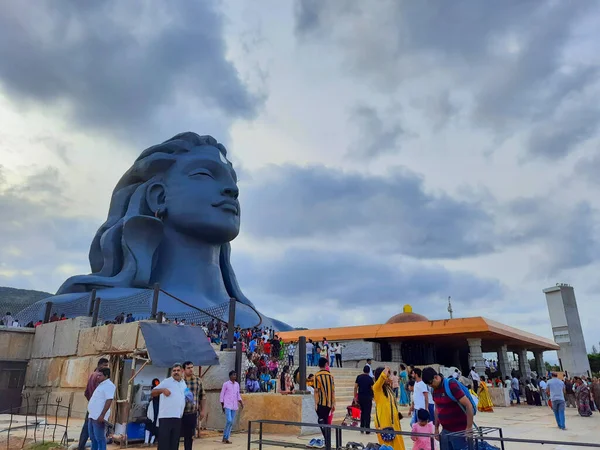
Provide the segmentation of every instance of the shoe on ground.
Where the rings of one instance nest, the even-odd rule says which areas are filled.
[[[317,440],[318,439],[314,438],[309,441],[309,443],[305,446],[309,448],[314,448]]]

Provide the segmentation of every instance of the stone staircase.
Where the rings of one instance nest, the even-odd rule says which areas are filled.
[[[362,373],[362,368],[331,368],[330,370],[334,378],[336,394],[336,410],[334,414],[333,423],[338,424],[343,420],[346,414],[346,408],[352,403],[355,381],[357,376]],[[403,413],[404,417],[408,417],[409,406],[399,406],[399,411]],[[316,373],[319,369],[316,367],[307,367],[307,375]],[[371,423],[374,428],[375,409],[375,405],[373,405]]]
[[[355,381],[357,376],[362,373],[362,369],[352,368],[331,368],[330,370],[334,378],[336,397],[336,409],[333,421],[335,423],[340,423],[344,418],[346,414],[346,407],[352,404]],[[318,371],[318,367],[307,367],[307,374],[314,374]]]

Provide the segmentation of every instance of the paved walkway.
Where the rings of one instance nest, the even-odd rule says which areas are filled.
[[[477,413],[476,422],[479,426],[487,426],[502,427],[504,436],[516,438],[582,442],[600,444],[600,414],[596,413],[591,417],[587,418],[580,417],[575,409],[567,409],[566,414],[567,431],[562,431],[557,428],[552,411],[547,407],[532,407],[524,405],[519,407],[503,408],[496,408],[494,413]],[[549,445],[512,443],[505,443],[505,450],[563,450],[588,448],[579,446]],[[372,435],[368,437],[357,432],[344,432],[343,437],[344,444],[349,441],[361,442],[365,444],[369,442],[376,442],[376,437]],[[194,446],[196,450],[212,449],[223,447],[218,437],[197,440]],[[247,434],[234,434],[232,437],[233,445],[225,446],[232,450],[242,450],[247,448]],[[269,435],[268,439],[281,440],[297,443],[306,443],[315,436],[277,436]],[[405,418],[402,422],[402,430],[409,431],[409,420]],[[412,449],[412,441],[407,437],[404,442],[407,450]],[[274,449],[274,446],[263,446],[263,449]],[[258,445],[252,445],[252,450],[258,449]]]
[[[596,413],[591,417],[587,418],[580,417],[575,409],[568,408],[566,412],[566,419],[567,431],[561,431],[556,426],[553,413],[548,407],[532,407],[524,405],[519,407],[505,408],[496,408],[494,413],[477,413],[476,422],[479,426],[501,427],[506,437],[594,443],[600,444],[600,414]],[[194,450],[226,449],[233,450],[247,450],[247,433],[234,433],[231,438],[233,445],[225,445],[221,443],[221,433],[212,431],[203,431],[203,437],[194,441]],[[508,443],[504,445],[506,450],[559,450],[582,449],[587,447],[575,446]],[[306,436],[282,435],[266,435],[265,438],[284,441],[296,444],[305,444],[318,435]],[[376,437],[372,435],[368,436],[355,432],[343,431],[343,443],[350,441],[361,442],[365,444],[369,442],[376,442]],[[71,439],[78,437],[81,426],[81,420],[74,419],[69,422],[69,435]],[[20,448],[22,437],[16,438],[23,433],[15,433],[15,448]],[[409,431],[409,421],[406,417],[402,422],[402,430]],[[407,437],[405,441],[407,450],[412,449],[412,441]],[[0,436],[0,444],[6,448],[5,436]],[[274,449],[279,447],[264,445],[263,449]],[[252,450],[258,449],[258,445],[252,444]],[[114,445],[108,448],[116,450],[118,446]],[[183,449],[182,442],[179,449]]]

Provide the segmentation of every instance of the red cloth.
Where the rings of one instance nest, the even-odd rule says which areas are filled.
[[[446,395],[443,380],[438,388],[433,391],[433,398],[435,405],[439,422],[446,431],[453,432],[464,431],[466,428],[466,415],[461,408],[459,404]],[[451,381],[449,384],[450,391],[457,401],[466,396],[456,382]]]
[[[271,344],[268,342],[264,344],[264,353],[268,355],[270,355],[271,351]]]
[[[348,411],[352,418],[355,419],[360,419],[361,417],[361,412],[360,408],[354,406],[350,406],[349,408],[348,406]]]
[[[88,401],[90,400],[93,393],[99,384],[99,372],[96,370],[89,376],[88,381],[84,395]]]

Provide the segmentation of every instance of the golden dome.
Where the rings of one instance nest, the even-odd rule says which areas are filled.
[[[412,308],[409,304],[403,306],[403,312],[392,317],[385,324],[403,323],[414,322],[418,322],[429,321],[425,316],[418,314],[412,312]]]

